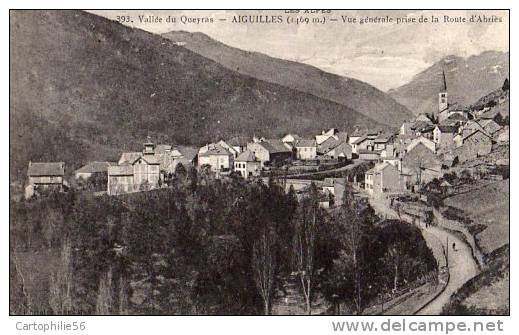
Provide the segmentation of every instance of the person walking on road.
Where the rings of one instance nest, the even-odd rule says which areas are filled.
[[[453,250],[456,251],[456,246],[455,242],[453,242],[452,247]]]

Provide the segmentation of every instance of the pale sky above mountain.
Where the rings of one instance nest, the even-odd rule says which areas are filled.
[[[96,10],[91,12],[115,20],[117,16],[130,15],[134,22],[125,24],[158,34],[176,30],[204,33],[221,42],[244,50],[261,52],[271,56],[300,62],[312,65],[329,72],[358,79],[369,83],[383,90],[397,87],[410,81],[413,76],[447,55],[455,55],[465,57],[478,54],[488,50],[509,51],[509,17],[507,11],[434,11],[430,10],[418,11],[379,11],[375,10],[335,11],[325,16],[337,18],[337,22],[329,22],[322,24],[271,24],[231,23],[232,17],[240,15],[288,15],[281,11],[233,11],[223,10],[213,11],[113,10]],[[381,23],[377,24],[343,24],[340,15],[359,18],[372,17],[415,18],[436,16],[440,19],[440,23],[412,24]],[[214,23],[144,23],[140,23],[137,15],[156,15],[165,19],[170,15],[179,18],[183,16],[190,18],[213,18]],[[488,19],[493,15],[501,18],[502,22],[488,23],[443,23],[444,14],[453,17],[465,17],[468,21],[472,15],[485,15]]]

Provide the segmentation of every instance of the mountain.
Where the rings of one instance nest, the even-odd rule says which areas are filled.
[[[477,55],[464,58],[453,56],[445,57],[417,75],[408,83],[398,88],[388,91],[389,95],[399,102],[406,106],[415,114],[435,112],[438,110],[438,95],[442,82],[442,70],[444,70],[446,79],[449,97],[449,102],[455,102],[468,107],[481,97],[501,87],[505,79],[509,77],[509,52],[488,51]]]
[[[329,73],[312,66],[296,62],[271,57],[262,53],[246,51],[223,44],[202,33],[193,33],[182,31],[173,31],[162,35],[190,50],[215,61],[227,68],[242,74],[304,92],[344,105],[378,122],[392,126],[399,126],[403,120],[408,119],[412,115],[408,109],[395,101],[385,93],[366,83],[358,80]]]
[[[307,136],[330,126],[350,130],[356,125],[385,128],[385,126],[347,106],[310,94],[238,73],[158,35],[127,27],[113,21],[81,11],[10,11],[10,121],[12,126],[10,130],[10,162],[11,176],[23,177],[28,160],[64,160],[70,170],[90,160],[116,159],[120,150],[138,150],[148,134],[157,142],[188,144],[200,144],[235,135],[250,135],[278,136],[289,131]]]

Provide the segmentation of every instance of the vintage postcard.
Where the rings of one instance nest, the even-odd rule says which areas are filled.
[[[510,137],[509,10],[9,10],[9,126],[9,314],[14,315],[327,315],[331,316],[510,315]],[[337,323],[337,332],[351,326]]]

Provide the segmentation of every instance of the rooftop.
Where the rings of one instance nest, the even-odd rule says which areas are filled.
[[[239,154],[235,160],[235,161],[244,162],[251,162],[256,161],[256,158],[253,152],[249,150],[245,150],[245,151]]]
[[[317,147],[316,140],[312,139],[301,139],[296,142],[296,147]]]
[[[114,166],[118,164],[114,162],[100,161],[93,161],[95,162],[90,162],[85,165],[79,169],[74,172],[79,173],[100,173],[107,172],[109,166]]]
[[[29,162],[28,175],[31,176],[64,176],[64,162]]]

